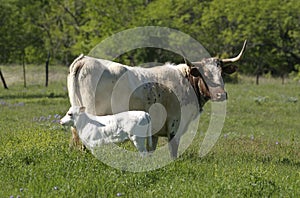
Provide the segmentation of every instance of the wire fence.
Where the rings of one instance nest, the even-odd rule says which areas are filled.
[[[25,76],[24,73],[23,66],[21,65],[1,65],[0,68],[2,74],[3,80],[0,82],[2,87],[4,87],[4,84],[3,79],[4,80],[8,88],[15,86],[25,86],[27,87],[39,85],[42,86],[46,86],[47,84],[47,79],[45,66],[41,65],[26,65],[25,68]],[[68,72],[68,67],[64,66],[52,66],[50,65],[48,69],[48,84],[60,82],[62,83],[66,83]]]

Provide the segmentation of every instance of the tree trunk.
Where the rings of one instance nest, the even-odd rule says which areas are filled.
[[[256,73],[256,85],[259,85],[259,76],[261,73],[261,69],[262,71],[261,66],[258,62]]]
[[[284,74],[281,74],[282,85],[284,85],[285,81],[285,79]]]
[[[130,63],[131,66],[135,66],[134,54],[132,53],[130,53],[128,59],[129,57]]]
[[[3,85],[5,89],[9,89],[8,88],[3,75],[1,69],[0,70],[0,77],[2,81]]]
[[[259,85],[259,73],[257,73],[256,76],[256,85]]]

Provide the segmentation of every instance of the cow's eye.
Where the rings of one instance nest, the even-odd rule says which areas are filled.
[[[222,64],[220,60],[218,60],[217,63],[217,67],[221,67]]]
[[[71,113],[67,113],[69,114],[67,115],[72,117],[74,115]]]

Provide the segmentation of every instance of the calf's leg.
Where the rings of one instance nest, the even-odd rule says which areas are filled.
[[[158,136],[153,136],[151,137],[152,139],[152,144],[151,148],[148,143],[147,145],[149,147],[147,148],[149,152],[154,152],[156,149],[158,142]]]
[[[147,153],[146,144],[146,139],[145,137],[131,136],[131,138],[130,138],[132,141],[134,145],[137,149],[141,155],[142,157],[143,155],[143,157],[147,155],[148,151]]]

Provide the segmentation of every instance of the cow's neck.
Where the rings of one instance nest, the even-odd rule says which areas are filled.
[[[201,76],[199,77],[195,77],[190,74],[188,76],[188,80],[193,88],[197,97],[199,106],[199,111],[201,112],[203,111],[203,107],[205,104],[209,99],[208,94],[209,96],[209,92],[206,84],[205,83],[205,82]]]

